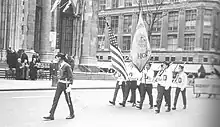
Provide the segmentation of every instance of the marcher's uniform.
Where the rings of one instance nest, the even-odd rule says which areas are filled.
[[[145,99],[146,91],[149,97],[149,101],[150,107],[153,107],[153,103],[152,88],[153,88],[152,83],[154,75],[154,71],[150,69],[148,70],[143,70],[141,74],[140,85],[139,87],[140,91],[140,103],[139,107],[142,108],[143,104],[143,103]]]
[[[73,107],[71,99],[70,92],[67,92],[66,90],[73,81],[73,74],[71,68],[69,64],[63,61],[64,62],[60,63],[60,67],[58,71],[58,80],[57,87],[53,101],[52,107],[50,111],[50,116],[53,117],[59,100],[60,96],[62,93],[63,92],[64,92],[66,101],[68,105],[71,117],[72,115],[73,117],[74,113]]]
[[[125,87],[125,96],[123,98],[123,103],[125,106],[126,102],[126,101],[129,95],[130,90],[131,92],[131,100],[130,100],[133,104],[134,107],[136,103],[136,94],[137,84],[137,80],[140,74],[136,68],[134,66],[132,69],[128,70],[129,78],[131,80],[127,81],[127,83]]]
[[[115,76],[117,79],[117,81],[114,93],[113,101],[111,102],[115,103],[117,96],[118,92],[121,86],[123,96],[124,98],[125,88],[125,81],[123,77],[120,73],[116,72]]]
[[[158,76],[156,80],[157,80],[158,84],[157,88],[158,92],[157,99],[157,106],[159,113],[160,111],[161,105],[163,98],[164,95],[166,99],[166,103],[168,104],[168,110],[170,110],[171,106],[171,101],[170,90],[169,90],[171,86],[173,76],[172,75],[172,71],[168,68],[164,70],[162,74]]]
[[[182,95],[183,102],[184,108],[186,105],[186,89],[188,81],[187,74],[185,72],[182,72],[178,73],[176,78],[175,78],[174,82],[176,85],[177,86],[176,89],[174,101],[174,108],[176,108],[176,106],[179,94],[181,91]]]

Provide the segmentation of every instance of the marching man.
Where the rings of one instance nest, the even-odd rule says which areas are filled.
[[[115,103],[117,96],[118,92],[121,86],[123,96],[124,98],[125,86],[125,81],[123,77],[119,72],[115,71],[114,75],[117,79],[116,86],[114,93],[113,101],[109,101],[109,103],[112,103],[110,104],[115,105]]]
[[[166,112],[170,112],[171,108],[171,101],[170,90],[169,90],[171,85],[173,76],[172,77],[172,72],[169,68],[169,64],[168,62],[164,62],[163,65],[163,69],[159,72],[158,73],[156,77],[155,77],[158,84],[157,88],[158,92],[157,97],[157,105],[156,114],[159,113],[160,113],[161,104],[163,99],[163,96],[165,96],[166,100],[167,105],[168,103],[168,107],[166,111]]]
[[[65,95],[65,98],[67,102],[69,109],[70,113],[68,117],[65,118],[68,119],[73,119],[75,116],[71,99],[70,92],[70,86],[73,82],[73,75],[72,70],[70,65],[64,61],[65,59],[65,55],[63,53],[59,53],[56,57],[58,60],[59,69],[58,72],[58,80],[57,87],[53,101],[53,103],[50,112],[49,116],[43,117],[44,119],[49,120],[54,120],[54,116],[57,105],[60,97],[63,91]]]
[[[145,99],[146,91],[149,97],[149,98],[150,109],[153,109],[153,103],[152,88],[153,90],[152,82],[154,75],[154,71],[150,69],[151,67],[151,63],[147,63],[145,69],[142,71],[140,81],[140,87],[139,85],[140,93],[140,102],[139,106],[137,106],[138,109],[142,109],[143,103]]]
[[[184,105],[183,109],[186,109],[186,87],[188,82],[187,75],[183,70],[184,68],[183,66],[179,65],[179,71],[176,78],[175,77],[174,84],[175,82],[177,86],[176,89],[174,101],[174,108],[173,106],[172,110],[176,110],[176,106],[178,98],[180,92],[182,93],[183,105]]]

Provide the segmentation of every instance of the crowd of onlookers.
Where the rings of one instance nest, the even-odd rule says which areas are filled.
[[[9,70],[14,75],[16,80],[29,80],[27,79],[35,80],[37,79],[40,72],[45,70],[49,70],[50,76],[49,74],[50,79],[52,75],[56,74],[57,68],[54,66],[56,66],[52,60],[49,67],[44,68],[44,67],[42,68],[39,54],[34,52],[30,61],[27,54],[26,54],[24,49],[21,49],[17,51],[17,52],[9,47],[7,50],[7,63],[9,68],[8,72]],[[70,64],[70,65],[73,71],[74,65],[74,61],[73,57],[66,54],[66,58],[65,61]]]
[[[10,48],[8,48],[7,53],[7,63],[9,67],[9,70],[14,73],[14,68],[15,70],[15,79],[20,80],[26,80],[30,78],[32,80],[36,80],[37,78],[37,69],[40,62],[39,54],[38,53],[34,53],[32,56],[31,60],[30,62],[28,56],[25,52],[24,49],[21,49],[16,52],[16,51]]]

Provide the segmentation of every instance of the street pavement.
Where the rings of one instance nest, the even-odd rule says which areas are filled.
[[[55,114],[55,121],[45,121],[41,118],[49,113],[50,110],[55,90],[33,90],[11,91],[0,91],[0,127],[114,127],[132,127],[136,126],[141,127],[147,126],[152,127],[219,127],[220,123],[218,120],[220,117],[219,104],[220,106],[220,97],[208,99],[207,95],[203,95],[199,98],[195,98],[192,91],[192,88],[187,88],[187,101],[188,103],[186,111],[182,109],[182,98],[180,94],[177,107],[177,110],[166,114],[165,110],[164,103],[160,114],[155,114],[153,110],[148,109],[148,96],[146,95],[145,103],[142,111],[132,107],[128,102],[125,109],[117,104],[122,101],[122,95],[120,90],[115,107],[111,105],[107,102],[112,99],[114,89],[72,89],[71,95],[74,106],[76,118],[68,121],[64,118],[68,115],[68,108],[63,93],[62,95]],[[42,86],[44,83],[50,88],[50,81],[10,81],[9,87],[16,85],[24,85],[23,87],[27,85],[33,86],[37,85]],[[110,85],[111,84],[115,85],[115,81],[79,81],[74,83],[76,86],[87,83],[87,85],[91,85],[96,84],[96,87],[103,85]],[[8,83],[4,80],[0,80],[1,90],[3,87],[2,83]],[[154,102],[155,104],[156,89],[153,89]],[[175,89],[172,89],[172,101],[174,95]],[[137,100],[139,100],[139,96],[137,93]],[[17,88],[21,88],[22,86],[17,86]]]
[[[10,80],[0,79],[0,91],[15,91],[32,90],[55,90],[56,88],[57,87],[52,87],[52,80],[34,80],[36,81],[28,80]],[[115,87],[115,81],[113,80],[74,80],[73,82],[72,89],[111,89]]]

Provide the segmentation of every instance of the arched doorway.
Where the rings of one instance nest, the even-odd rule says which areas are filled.
[[[65,7],[64,5],[62,8],[62,4],[63,5],[67,2],[69,1],[67,0],[62,0],[61,5],[60,3],[61,7],[59,11],[60,13],[59,19],[57,19],[61,21],[59,23],[60,29],[58,30],[60,37],[59,39],[60,43],[60,52],[65,53],[69,55],[73,55],[72,51],[73,43],[74,43],[73,40],[73,9],[71,5],[70,6],[64,13],[63,10]]]

